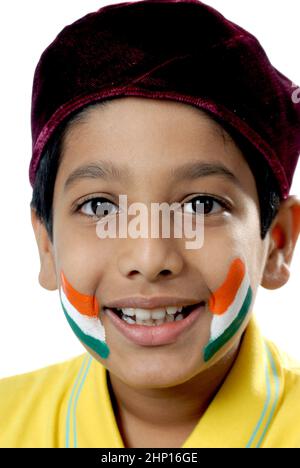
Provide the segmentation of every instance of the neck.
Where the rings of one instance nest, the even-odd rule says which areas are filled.
[[[158,388],[137,389],[129,386],[113,374],[108,372],[109,389],[116,418],[121,433],[128,446],[135,443],[132,440],[134,433],[147,432],[147,428],[163,433],[184,434],[183,439],[190,433],[205,411],[223,383],[237,356],[241,342],[241,339],[230,352],[213,366],[196,375],[191,379],[177,386],[157,389]],[[163,446],[167,446],[165,441]]]

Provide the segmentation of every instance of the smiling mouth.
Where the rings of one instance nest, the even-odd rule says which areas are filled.
[[[112,308],[104,307],[104,310],[108,309],[117,315],[120,319],[129,324],[135,325],[158,326],[167,323],[177,322],[185,319],[194,310],[200,306],[205,305],[205,300],[198,303],[185,306],[175,306],[165,307],[153,309],[131,308]]]

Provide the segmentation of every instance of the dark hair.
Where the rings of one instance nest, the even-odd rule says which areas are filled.
[[[51,242],[53,241],[53,196],[56,177],[61,160],[66,136],[71,126],[76,123],[84,121],[89,111],[93,107],[105,107],[110,100],[105,100],[91,103],[70,114],[69,118],[59,124],[49,139],[45,147],[37,168],[33,190],[32,197],[30,204],[31,208],[35,209],[38,218],[44,223]]]
[[[90,108],[94,106],[104,106],[110,99],[105,100],[91,103],[75,112],[66,120],[61,123],[50,138],[41,157],[37,170],[30,206],[36,210],[36,214],[44,224],[48,233],[51,243],[53,240],[53,215],[52,206],[55,182],[58,169],[60,164],[65,137],[71,125],[76,122],[83,122]],[[258,151],[254,150],[243,137],[225,124],[221,123],[222,127],[229,133],[242,152],[254,176],[260,204],[260,235],[263,240],[271,224],[278,211],[280,204],[280,191],[278,183],[268,164]]]
[[[266,160],[259,151],[252,146],[250,142],[235,129],[228,124],[214,117],[214,120],[218,122],[221,126],[225,145],[226,131],[239,148],[251,171],[254,177],[260,206],[260,231],[261,239],[264,239],[279,209],[282,198],[279,183]]]

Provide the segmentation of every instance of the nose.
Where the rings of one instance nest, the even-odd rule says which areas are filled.
[[[142,277],[149,282],[154,282],[164,277],[170,278],[178,276],[182,270],[184,265],[183,257],[173,243],[168,238],[139,238],[128,241],[130,245],[127,245],[127,250],[119,257],[119,269],[122,275],[128,278],[135,278]]]

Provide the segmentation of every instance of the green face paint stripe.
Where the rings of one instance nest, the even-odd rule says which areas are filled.
[[[247,313],[251,303],[252,297],[252,290],[250,286],[249,287],[244,302],[240,311],[238,315],[227,329],[216,339],[209,342],[204,349],[204,361],[206,362],[213,357],[213,356],[236,332],[242,323]]]
[[[86,355],[83,360],[81,367],[74,384],[72,390],[69,400],[66,421],[66,431],[65,440],[66,448],[69,448],[70,430],[70,421],[71,407],[73,398],[75,391],[76,388],[83,372],[88,356]]]
[[[69,324],[78,338],[82,341],[94,351],[102,358],[104,358],[104,359],[108,357],[110,353],[110,351],[106,343],[89,336],[82,332],[82,331],[69,316],[62,302],[61,303],[62,307],[67,320]]]
[[[77,391],[77,393],[74,401],[73,410],[73,447],[76,448],[77,448],[77,438],[76,419],[76,412],[78,399],[84,383],[92,361],[92,356],[89,356],[89,361],[84,374],[81,382]]]

